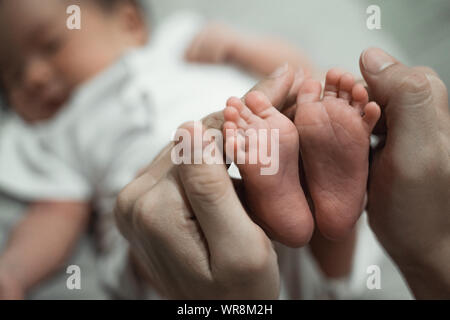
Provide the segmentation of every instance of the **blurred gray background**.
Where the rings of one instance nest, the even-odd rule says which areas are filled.
[[[334,66],[339,66],[358,74],[358,58],[363,49],[370,46],[380,46],[408,64],[426,65],[435,69],[449,86],[450,82],[450,0],[390,0],[257,0],[144,0],[146,4],[150,5],[152,21],[154,28],[169,15],[180,10],[187,10],[196,12],[210,19],[218,19],[249,31],[279,35],[294,43],[308,53],[318,66],[324,69]],[[106,297],[98,283],[95,272],[95,262],[90,237],[86,235],[83,239],[70,262],[81,266],[83,278],[81,291],[68,291],[65,286],[66,276],[64,272],[39,288],[32,294],[31,298],[70,299],[101,299]],[[5,245],[9,230],[22,216],[26,204],[14,199],[0,194],[0,248]],[[383,290],[366,295],[360,298],[410,298],[407,290],[391,262],[387,259],[382,269],[388,271],[383,278]],[[371,31],[366,28],[366,8],[372,4],[380,5],[382,29]]]
[[[369,46],[380,46],[395,56],[415,65],[426,65],[435,69],[449,86],[450,80],[450,0],[273,0],[143,0],[151,5],[154,19],[157,23],[173,12],[180,10],[188,10],[197,12],[210,19],[218,19],[229,22],[248,30],[265,33],[277,34],[289,40],[305,50],[321,67],[340,66],[356,73],[358,58],[362,50]],[[382,30],[368,30],[366,26],[367,15],[366,8],[372,4],[380,6]]]

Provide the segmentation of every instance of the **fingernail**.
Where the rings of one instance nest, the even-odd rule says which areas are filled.
[[[288,63],[285,63],[284,65],[276,69],[270,76],[270,78],[277,78],[285,74],[288,70]]]
[[[362,62],[364,67],[369,73],[376,74],[380,73],[388,67],[394,64],[395,62],[394,58],[387,54],[383,50],[376,48],[369,48],[364,51],[362,55]]]

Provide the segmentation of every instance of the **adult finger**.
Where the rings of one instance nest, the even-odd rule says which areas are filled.
[[[221,261],[228,264],[232,264],[245,256],[249,259],[260,256],[257,251],[261,246],[261,240],[262,230],[252,222],[243,207],[236,193],[232,182],[224,164],[211,164],[208,154],[203,154],[202,164],[180,164],[178,172],[188,200],[205,236],[212,256],[212,260],[216,262]],[[183,125],[180,130],[187,130],[193,138],[197,133],[194,123]],[[203,141],[202,145],[191,146],[193,154],[197,151],[203,152],[203,146],[211,141]],[[262,251],[268,248],[263,246]],[[241,246],[245,243],[245,249]]]
[[[279,109],[283,108],[292,90],[294,84],[295,76],[293,68],[286,64],[277,69],[272,75],[260,81],[242,97],[243,102],[250,92],[259,91],[266,95],[273,105]],[[222,111],[211,114],[201,120],[206,128],[212,128],[221,130],[224,120]]]

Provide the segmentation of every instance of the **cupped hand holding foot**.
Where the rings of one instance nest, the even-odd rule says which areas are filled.
[[[132,182],[119,195],[116,208],[116,218],[119,229],[130,242],[133,257],[138,261],[137,266],[140,273],[158,293],[167,298],[198,299],[276,299],[279,294],[279,274],[277,256],[269,239],[261,228],[252,221],[243,207],[234,188],[225,166],[220,164],[191,164],[174,165],[171,159],[172,143]],[[272,105],[282,107],[286,101],[292,101],[289,95],[295,85],[293,71],[286,66],[272,77],[262,81],[252,90],[264,93]],[[202,120],[204,128],[223,128],[223,112],[218,112]],[[184,125],[184,130],[192,130],[192,125]]]

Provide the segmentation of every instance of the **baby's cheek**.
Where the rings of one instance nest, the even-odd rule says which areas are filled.
[[[114,61],[110,54],[103,48],[98,48],[98,46],[86,45],[77,45],[75,41],[73,44],[68,44],[58,55],[55,59],[55,64],[63,81],[73,88],[76,87],[85,82],[108,67]]]

